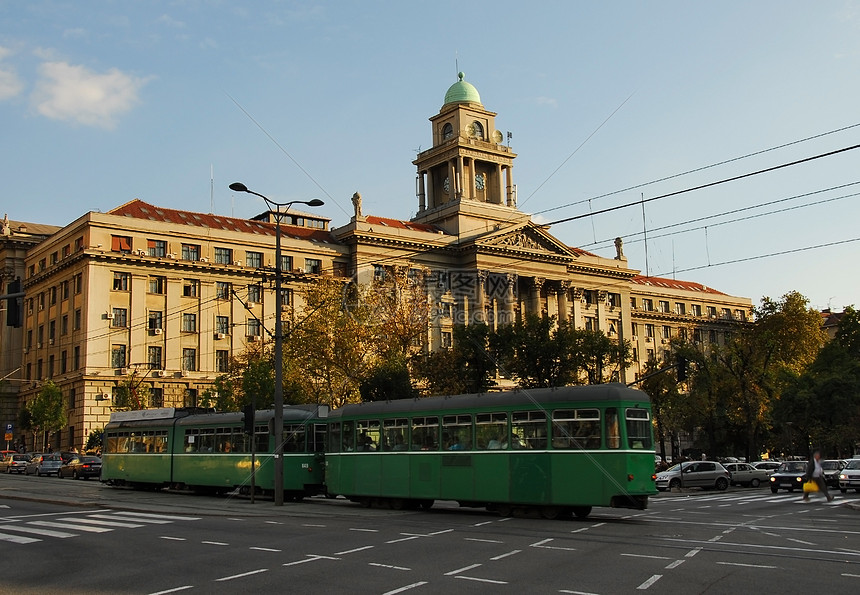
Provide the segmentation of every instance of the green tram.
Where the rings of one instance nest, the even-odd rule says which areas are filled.
[[[329,438],[326,456],[326,484],[329,495],[341,495],[365,505],[385,503],[393,507],[418,506],[429,508],[435,500],[455,500],[462,506],[485,507],[506,516],[516,509],[538,509],[547,519],[572,513],[581,518],[587,517],[593,506],[646,509],[648,497],[657,493],[654,480],[654,443],[648,394],[619,384],[599,385],[353,404],[331,412],[329,419]]]
[[[252,459],[251,436],[245,432],[244,415],[240,413],[219,413],[193,408],[163,408],[159,409],[113,413],[105,429],[101,480],[111,485],[127,485],[139,488],[189,488],[197,491],[223,493],[237,488],[250,494]],[[306,405],[284,408],[284,488],[285,496],[296,499],[324,491],[324,458],[327,406]],[[274,445],[272,427],[274,410],[256,411],[254,434],[255,485],[257,490],[270,495],[274,489]]]

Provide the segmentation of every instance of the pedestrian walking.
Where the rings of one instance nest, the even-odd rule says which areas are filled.
[[[817,487],[819,492],[826,497],[828,503],[835,498],[829,494],[820,460],[821,455],[819,450],[815,450],[812,455],[808,464],[805,479],[808,482],[813,482]],[[809,501],[809,492],[804,489],[803,501]]]

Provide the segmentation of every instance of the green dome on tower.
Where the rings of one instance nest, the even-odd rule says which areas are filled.
[[[459,71],[458,76],[459,80],[450,87],[446,93],[444,104],[459,103],[474,103],[481,104],[480,96],[476,88],[471,84],[464,80],[465,74]]]

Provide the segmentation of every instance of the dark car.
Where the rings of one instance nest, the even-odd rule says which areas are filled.
[[[30,458],[27,454],[7,454],[0,462],[0,469],[4,469],[8,474],[15,473],[23,474]]]
[[[802,490],[803,485],[807,468],[807,461],[788,461],[780,464],[779,468],[771,475],[769,479],[772,493],[777,493],[779,489],[786,489],[793,492],[795,489]]]
[[[829,487],[839,487],[839,477],[841,470],[846,466],[846,461],[842,460],[826,460],[821,461],[821,465],[825,479],[826,485]]]
[[[91,477],[100,477],[102,462],[100,458],[95,456],[78,455],[66,462],[59,468],[58,477],[62,478],[67,477],[71,477],[75,479],[87,479]]]

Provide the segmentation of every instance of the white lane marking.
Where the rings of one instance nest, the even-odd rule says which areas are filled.
[[[506,581],[501,581],[497,580],[480,578],[474,577],[464,576],[460,575],[455,577],[456,579],[460,579],[473,581],[486,583],[503,585],[508,584]]]
[[[172,521],[156,519],[139,518],[118,515],[96,514],[88,515],[91,518],[96,518],[110,520],[150,524],[170,524]]]
[[[840,575],[842,576],[854,578],[860,578],[860,575],[857,574],[843,573]]]
[[[57,528],[96,533],[101,533],[113,531],[111,528],[90,526],[86,525],[65,523],[49,521],[33,521],[28,524]]]
[[[509,516],[508,518],[503,518],[498,520],[497,522],[506,522],[512,520]]]
[[[387,544],[391,544],[412,540],[417,539],[420,537],[418,536],[410,536],[404,538],[392,540],[385,542]]]
[[[92,525],[105,527],[128,528],[138,528],[145,525],[134,523],[125,523],[95,519],[83,518],[66,518],[66,522],[82,523]]]
[[[678,559],[680,560],[676,560],[665,567],[665,569],[670,570],[675,568],[679,566],[685,562],[685,560],[683,559]]]
[[[201,544],[211,545],[224,546],[229,546],[229,544],[225,542],[205,541],[206,540],[202,541],[201,540]]]
[[[383,595],[395,595],[424,585],[427,584],[427,581],[422,581],[420,582],[414,583],[394,590],[383,593]]]
[[[717,562],[717,564],[722,565],[734,566],[754,568],[773,569],[777,569],[777,566],[761,565],[741,563],[723,562]]]
[[[325,528],[326,526],[327,525],[319,524],[303,524],[302,526],[306,527]]]
[[[663,575],[654,575],[638,586],[636,590],[646,590],[660,579]]]
[[[710,542],[716,542],[721,540],[722,539],[722,535],[711,538],[711,539],[707,540]]]
[[[141,517],[145,518],[169,520],[186,521],[194,521],[199,520],[203,517],[196,517],[172,515],[149,513],[142,513],[130,511],[123,511],[119,513],[125,516]],[[94,511],[97,512],[104,512],[102,511]]]
[[[266,524],[282,525],[283,523],[276,521],[267,520],[265,523]]]
[[[411,568],[402,567],[391,565],[376,563],[369,563],[368,565],[376,567],[405,571],[411,571]]]
[[[651,555],[634,554],[622,553],[621,556],[628,557],[643,558],[647,559],[670,560],[671,558],[663,556]]]
[[[361,532],[378,532],[380,531],[375,529],[357,528],[351,528],[348,530],[352,531]]]
[[[491,561],[496,561],[516,554],[521,553],[522,550],[513,550],[513,551],[503,554],[490,558]]]
[[[0,508],[9,509],[10,507],[10,506],[3,504],[4,505],[0,505]]]
[[[23,544],[34,543],[42,540],[39,539],[16,535],[11,535],[0,533],[0,541],[7,541],[15,543]]]
[[[148,595],[168,595],[168,594],[194,588],[192,585],[185,585],[187,586],[178,587],[171,589],[155,592]]]
[[[588,592],[575,591],[567,590],[559,590],[559,593],[562,593],[574,595],[597,595],[599,594]]]
[[[796,543],[800,543],[800,544],[813,546],[817,544],[814,543],[794,538],[787,538],[788,541],[791,541]]]
[[[488,543],[494,543],[499,544],[505,542],[498,540],[483,539],[475,538],[470,538],[466,537],[468,538],[464,538],[464,540],[477,542]]]
[[[690,551],[686,554],[685,553],[685,558],[691,558],[697,554],[701,551],[701,548],[697,548]]]
[[[445,573],[445,576],[450,576],[458,574],[472,569],[480,567],[482,564],[474,564],[456,570]]]
[[[334,555],[337,556],[353,553],[370,549],[374,548],[375,546],[369,545],[339,552],[335,552]]]
[[[332,560],[339,560],[339,558],[332,557],[328,556],[318,555],[306,555],[309,556],[305,559],[288,563],[281,565],[286,567],[319,560],[323,559]]]
[[[442,530],[430,533],[429,533],[425,536],[434,536],[452,532],[455,530],[453,529],[448,529],[446,530]]]
[[[771,550],[783,550],[793,552],[805,552],[823,554],[834,554],[860,556],[860,553],[849,553],[847,554],[843,551],[838,551],[812,548],[790,547],[731,542],[724,542],[720,545],[727,546],[734,546],[740,548],[749,548]],[[697,540],[690,540],[675,538],[664,538],[658,538],[664,541],[687,543],[704,543]]]
[[[235,575],[214,579],[215,582],[222,582],[236,579],[258,574],[268,571],[268,569],[257,569],[259,570],[251,571]]]
[[[162,536],[159,538],[167,540],[180,541],[186,541],[186,538],[167,536]]]
[[[269,548],[254,546],[249,547],[250,550],[260,551],[273,552],[280,552],[283,550],[273,548]]]
[[[553,538],[548,538],[530,545],[530,547],[535,547],[540,546],[553,540]]]
[[[486,522],[482,522],[471,525],[474,527],[478,527],[490,524],[491,524],[495,521],[484,521]]]
[[[6,525],[3,530],[8,530],[40,535],[48,537],[63,538],[76,537],[78,534],[51,530],[23,525]]]

